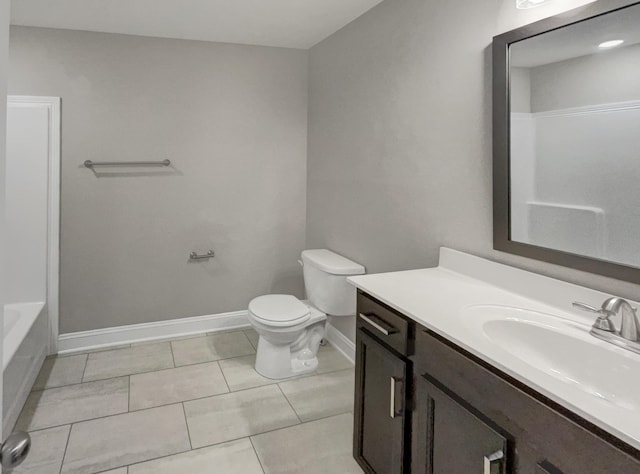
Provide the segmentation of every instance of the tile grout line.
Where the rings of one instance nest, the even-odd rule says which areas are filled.
[[[146,407],[131,411],[127,411],[91,418],[70,422],[62,423],[58,425],[53,425],[27,431],[31,432],[41,431],[72,424],[76,424],[108,418],[110,417],[123,415],[129,413],[135,413],[148,410],[186,403],[224,396],[256,389],[260,389],[268,386],[277,385],[276,383],[266,385],[248,388],[231,392],[221,393],[214,395],[209,395],[181,401],[177,401],[154,406],[150,407]],[[125,377],[117,377],[121,379]]]
[[[50,429],[57,428],[67,425],[74,425],[104,419],[117,416],[126,415],[130,413],[136,413],[144,411],[151,410],[158,408],[162,408],[183,403],[181,402],[175,402],[166,404],[153,407],[149,407],[136,410],[130,412],[124,411],[107,415],[70,422],[62,423],[58,425],[53,425],[35,429],[24,430],[30,433],[35,432],[42,431]]]
[[[184,451],[160,456],[136,462],[126,466],[120,466],[112,469],[119,469],[123,467],[129,468],[130,466],[142,464],[148,462],[180,455],[213,447],[247,438],[251,441],[253,446],[252,438],[256,436],[271,433],[288,429],[319,421],[352,413],[351,411],[347,412],[333,414],[315,419],[306,421],[300,423],[255,433],[251,435],[235,438],[211,444],[201,446]],[[114,417],[118,415],[110,415]],[[101,417],[105,419],[109,417]],[[66,447],[65,449],[65,457],[66,455]],[[187,424],[187,430],[188,428],[188,422]]]
[[[258,432],[248,435],[229,439],[210,444],[203,445],[193,449],[197,450],[214,446],[246,438],[251,438],[256,436],[274,432],[284,430],[327,419],[344,415],[351,414],[353,417],[353,410],[342,411],[344,412],[333,413],[304,421],[300,421],[296,423],[289,425]],[[227,394],[216,395],[216,396],[227,395]],[[297,413],[293,410],[299,420]],[[254,387],[258,389],[263,387]],[[207,398],[215,398],[213,397],[204,397]]]
[[[36,389],[31,391],[30,393],[42,392],[47,390],[56,389],[73,386],[105,381],[137,375],[141,375],[164,371],[171,370],[179,369],[185,367],[190,367],[198,365],[210,364],[219,360],[213,360],[211,361],[207,361],[181,366],[166,368],[155,370],[151,370],[143,372],[136,372],[120,375],[110,377],[91,380],[52,387],[44,389]],[[218,359],[221,360],[228,360],[246,356],[237,356],[232,358],[224,359]]]
[[[84,367],[82,373],[81,382],[79,383],[83,383],[84,382],[85,372],[86,374],[86,369],[88,364],[89,354],[86,354],[85,362]]]
[[[177,368],[176,365],[175,360],[175,356],[173,348],[173,341],[169,341],[169,345],[171,353],[173,365],[173,368]]]
[[[200,362],[173,367],[147,371],[143,372],[137,372],[92,380],[85,381],[77,383],[73,383],[40,389],[34,389],[29,394],[68,387],[112,380],[137,375],[143,375],[152,373],[178,369],[200,365],[211,364],[215,362],[227,361],[255,355],[255,353],[231,357]],[[354,366],[346,368],[342,368],[319,373],[316,371],[310,373],[297,376],[286,379],[273,379],[274,381],[266,385],[292,381],[310,377],[324,375],[349,370],[353,370]],[[256,388],[260,386],[256,386],[235,390],[228,389],[231,392],[242,391],[252,388]]]
[[[190,451],[193,451],[193,444],[191,438],[189,426],[186,412],[186,408],[184,402],[181,403],[182,407],[182,410],[186,428],[187,428],[188,440],[189,438]]]
[[[113,469],[119,469],[123,467],[127,467],[127,469],[130,467],[143,464],[150,462],[173,457],[187,454],[195,451],[199,451],[228,443],[235,442],[244,439],[250,438],[250,436],[244,436],[246,437],[232,439],[227,441],[224,441],[213,444],[200,447],[185,451],[159,456],[141,461],[137,461],[129,465],[125,466],[121,466]],[[279,428],[281,429],[287,429],[286,428]],[[103,472],[109,472],[107,471],[100,471]],[[297,425],[291,425],[294,426],[299,426]]]
[[[106,352],[127,349],[147,345],[166,342],[175,341],[194,339],[237,332],[243,332],[251,328],[251,326],[243,326],[237,328],[225,329],[214,331],[202,332],[180,336],[170,336],[166,338],[162,337],[157,339],[152,339],[147,341],[129,342],[117,343],[112,346],[105,346],[100,348],[84,350],[80,349],[73,352],[67,352],[63,354],[52,354],[46,357],[48,359],[63,358],[73,356],[83,355]]]
[[[298,427],[311,423],[324,420],[335,417],[341,416],[347,414],[352,414],[352,411],[348,411],[346,412],[336,413],[315,419],[277,428],[270,429],[265,431],[261,431],[253,434],[230,439],[211,444],[200,446],[193,450],[197,450],[211,447],[234,441],[237,441],[246,438],[250,438],[275,432]]]
[[[254,349],[253,353],[184,365],[179,367],[175,367],[175,358],[171,341],[168,340],[174,367],[106,378],[51,388],[57,388],[83,385],[89,383],[128,377],[128,405],[127,412],[117,413],[89,419],[66,423],[69,427],[68,433],[60,469],[62,471],[68,452],[71,432],[74,425],[79,423],[86,422],[142,411],[169,406],[181,403],[190,446],[190,450],[141,461],[133,464],[138,464],[156,459],[184,454],[194,450],[187,419],[185,403],[244,391],[260,388],[263,386],[249,387],[241,390],[231,391],[220,361],[238,359],[255,354],[255,348],[249,339],[246,333],[244,335]],[[131,411],[131,376],[139,374],[161,372],[180,368],[214,363],[215,362],[222,374],[228,392],[154,406]],[[264,468],[253,443],[252,437],[259,435],[287,429],[313,422],[346,414],[353,411],[330,414],[303,422],[283,390],[280,384],[292,380],[315,377],[331,373],[353,370],[353,367],[331,370],[320,374],[315,372],[302,377],[298,377],[278,381],[274,380],[265,385],[278,385],[278,388],[295,414],[298,422],[292,425],[277,428],[252,434],[244,437],[249,439],[264,473]],[[241,437],[212,444],[201,446],[195,449],[202,449],[242,439]],[[87,353],[85,359],[82,376],[83,380],[91,353]],[[39,431],[61,427],[65,424],[36,429],[31,431]],[[128,474],[130,465],[118,466],[118,469],[125,468]],[[34,392],[43,392],[49,389],[42,389]]]
[[[219,361],[216,361],[217,364],[222,375],[224,381],[227,388],[227,393],[232,393],[232,391],[229,384],[227,379],[225,375],[221,365],[220,365]]]
[[[237,441],[255,436],[271,433],[277,431],[300,426],[305,423],[296,423],[289,425],[258,432],[248,435],[244,435],[221,441],[196,447],[192,451],[208,448],[226,443]],[[337,416],[345,413],[339,413],[341,414],[331,415],[332,416]],[[312,421],[319,421],[317,420],[309,420]]]
[[[230,360],[256,355],[256,350],[254,347],[254,352],[249,354],[245,354],[229,357],[209,360],[176,366],[174,361],[174,367],[131,373],[85,381],[84,378],[89,356],[95,353],[102,353],[108,351],[100,351],[92,353],[77,355],[87,355],[83,372],[82,381],[78,383],[74,383],[39,389],[32,389],[30,393],[40,392],[48,390],[95,382],[110,380],[135,375],[140,375],[192,366],[210,363]],[[324,372],[313,371],[313,373],[305,374],[287,379],[283,379],[276,383],[300,379],[317,375],[323,375],[340,371],[354,369],[353,364],[350,367],[331,370]],[[170,346],[173,359],[173,349],[171,344]],[[229,387],[230,392],[234,391]],[[161,341],[164,342],[173,342],[171,341]],[[251,341],[248,342],[253,346]],[[123,348],[114,350],[122,350]]]
[[[119,466],[111,468],[106,471],[97,471],[100,472],[106,472],[117,469],[126,468],[128,473],[129,466],[155,460],[192,452],[194,448],[191,449],[144,460],[136,462],[130,465]],[[87,421],[91,421],[108,418],[125,414],[127,413],[120,413],[118,414],[110,415],[82,421],[71,423],[69,429],[69,433],[67,437],[67,441],[60,469],[60,474],[64,464],[70,439],[71,430],[74,425]],[[29,431],[29,433],[62,427],[66,425],[60,425],[56,426]],[[149,409],[137,410],[140,411],[150,410],[157,407],[147,408]],[[185,423],[188,433],[188,424],[185,416]],[[212,446],[214,445],[203,446],[203,448]],[[176,405],[179,403],[175,403],[171,405]],[[184,405],[183,407],[183,414],[184,412]],[[222,444],[221,442],[216,444]]]
[[[347,414],[352,414],[351,410],[346,412],[336,413],[315,419],[301,422],[301,423],[283,427],[273,429],[250,435],[248,436],[251,438],[261,435],[275,432],[302,426],[306,424],[312,423]],[[241,439],[242,438],[237,438],[234,440]]]
[[[72,352],[59,353],[48,355],[45,360],[53,360],[60,359],[77,356],[86,355],[97,353],[112,351],[123,349],[130,348],[131,344],[127,343],[123,343],[122,345],[118,345],[110,347],[92,349],[84,350],[79,350]]]
[[[84,422],[89,421],[120,415],[128,413],[128,411],[119,412],[92,418],[82,419],[48,426],[32,429],[28,427],[24,430],[30,432],[36,432],[56,428],[67,425],[71,425]],[[67,386],[59,387],[54,388],[61,388],[75,386],[84,384],[72,384]],[[122,376],[112,379],[108,379],[106,380],[123,379],[126,377],[131,378],[128,376]],[[26,403],[24,408],[23,406],[23,412],[26,407]],[[18,419],[22,416],[22,411],[21,413]],[[41,390],[39,392],[43,392],[46,390]],[[161,405],[164,406],[171,404]],[[142,411],[140,410],[133,410],[136,411]],[[30,393],[36,393],[35,391]],[[154,406],[149,408],[155,408]]]
[[[181,455],[192,452],[194,450],[186,450],[170,454],[168,454],[134,462],[132,464],[114,467],[110,468],[105,471],[99,471],[95,474],[100,474],[110,472],[113,470],[117,470],[119,469],[126,468],[128,474],[130,467],[161,459],[168,458],[175,456]]]
[[[248,328],[240,328],[227,331],[223,331],[211,333],[203,333],[190,337],[182,337],[162,339],[147,342],[131,343],[117,346],[112,349],[106,349],[91,351],[65,354],[61,355],[55,354],[48,356],[52,359],[86,355],[88,361],[88,357],[94,354],[102,354],[107,352],[111,352],[128,350],[148,345],[168,343],[172,352],[172,357],[174,360],[174,368],[181,367],[175,364],[172,342],[193,340],[194,339],[202,339],[213,336],[220,335],[238,333],[242,333],[247,340],[255,353],[255,348],[244,332]],[[233,357],[223,358],[197,362],[192,364],[185,364],[180,366],[186,366],[238,357]],[[115,377],[106,377],[110,379]],[[104,379],[95,379],[99,381]],[[242,354],[245,355],[252,355],[250,354]],[[86,362],[85,369],[86,371]]]
[[[93,354],[103,353],[109,351],[99,351],[82,354],[74,354],[77,355],[86,355],[85,366],[83,370],[82,381],[78,383],[74,383],[39,389],[32,389],[30,393],[39,392],[59,388],[82,384],[115,379],[128,376],[146,374],[150,373],[199,365],[227,360],[231,360],[256,354],[256,349],[244,332],[241,330],[231,332],[242,332],[252,347],[254,352],[247,354],[238,355],[231,357],[223,357],[216,359],[197,362],[189,364],[179,365],[175,365],[175,358],[172,343],[175,340],[164,340],[159,342],[168,342],[172,356],[174,367],[138,372],[127,373],[120,375],[90,380],[84,380],[86,373],[86,368],[88,364],[89,357]],[[326,372],[319,373],[315,371],[307,375],[303,375],[285,380],[294,380],[300,378],[308,377],[316,375],[321,375],[350,369],[348,368],[340,368],[342,369],[330,370]],[[122,350],[128,349],[122,347],[114,350]],[[175,339],[179,341],[184,339]],[[232,391],[228,385],[229,391]],[[75,355],[71,353],[69,356]],[[131,349],[133,346],[127,348]]]
[[[128,377],[129,387],[127,412],[115,413],[108,415],[71,422],[72,424],[115,416],[130,412],[134,412],[167,406],[175,404],[211,398],[231,393],[236,393],[261,387],[276,384],[291,407],[298,418],[300,419],[297,413],[284,393],[279,384],[290,380],[287,379],[253,387],[244,388],[239,390],[231,390],[220,364],[220,360],[231,360],[249,356],[255,354],[245,354],[243,355],[210,361],[206,361],[183,366],[118,376],[102,379],[94,380],[77,384],[70,384],[58,387],[52,387],[48,389],[34,390],[30,393],[40,392],[44,392],[49,390],[82,385],[97,382],[111,380]],[[216,362],[222,373],[228,392],[214,395],[208,395],[191,399],[172,402],[130,411],[130,401],[131,393],[130,389],[131,383],[131,376],[173,370],[184,367],[188,367],[207,364],[211,364]],[[293,378],[292,380],[299,380],[305,378],[316,377],[332,373],[350,370],[353,370],[353,367],[329,371],[321,374],[315,372],[304,376]],[[63,426],[70,423],[68,422],[57,425],[47,426],[29,431],[38,431]],[[85,371],[90,354],[83,354],[87,356],[85,360]],[[170,345],[173,358],[173,352],[171,344]],[[237,333],[242,331],[233,331]],[[172,341],[164,341],[169,343]],[[249,338],[244,334],[247,339]]]
[[[252,436],[248,436],[249,441],[255,454],[263,473],[263,474],[266,472],[264,468],[263,464],[253,442]]]
[[[231,357],[225,357],[217,359],[207,360],[197,362],[188,364],[178,365],[171,367],[164,368],[155,370],[149,370],[141,372],[134,372],[129,374],[125,374],[103,378],[94,379],[81,382],[82,383],[87,383],[108,380],[116,378],[119,378],[131,375],[139,375],[168,370],[179,369],[184,367],[188,367],[221,361],[222,360],[229,360],[246,356],[255,355],[255,349],[253,353],[238,355]],[[75,385],[79,385],[77,384],[70,384],[64,386]],[[36,391],[43,391],[41,390],[33,390]]]
[[[303,424],[302,420],[290,401],[282,389],[280,385],[280,383],[277,383],[278,388],[289,405],[290,406],[299,422],[299,424]]]
[[[307,423],[301,420],[298,414],[285,394],[279,384],[280,382],[275,382],[273,383],[226,392],[213,395],[208,395],[180,401],[176,401],[138,409],[130,411],[129,400],[130,402],[130,392],[128,399],[128,407],[127,411],[91,418],[84,419],[71,422],[67,422],[34,429],[27,430],[30,432],[42,431],[48,429],[55,428],[66,425],[80,423],[102,419],[114,416],[122,415],[128,413],[132,413],[164,407],[181,403],[185,403],[223,396],[261,388],[273,385],[278,385],[279,390],[283,395],[301,423]],[[303,379],[320,376],[326,374],[316,374],[305,377],[301,377],[295,380]],[[342,369],[332,372],[327,372],[327,374],[332,373],[349,370],[352,369]],[[120,378],[129,377],[129,387],[131,382],[131,376],[121,376],[116,378]],[[81,384],[73,384],[66,386],[79,385]],[[325,416],[317,419],[327,418]],[[108,381],[113,379],[104,379]],[[170,369],[162,369],[166,371]],[[327,415],[331,417],[335,415]]]
[[[245,330],[241,330],[243,331],[240,331],[243,335],[251,347],[253,347],[255,351],[256,349],[247,335],[246,336]]]
[[[71,432],[73,427],[73,422],[69,427],[69,433],[68,433],[64,451],[60,467],[59,474],[61,474],[64,464],[68,449],[69,445]]]
[[[212,446],[205,446],[207,447],[193,449],[176,453],[164,455],[148,459],[142,461],[138,461],[126,466],[128,471],[128,468],[134,466],[144,464],[148,462],[152,462],[158,460],[172,457],[182,455],[210,447]],[[222,444],[221,442],[217,444]]]
[[[246,333],[246,330],[244,330],[242,331],[245,336],[249,342],[249,343],[253,348],[256,352],[257,350],[257,345],[254,345],[250,338],[249,337]]]
[[[146,341],[128,343],[124,342],[110,347],[106,346],[102,348],[83,350],[61,354],[51,354],[46,357],[47,360],[51,359],[64,358],[83,355],[87,355],[129,349],[146,345],[167,342],[187,340],[201,338],[238,332],[242,332],[249,341],[254,350],[258,350],[246,333],[248,331],[255,331],[251,325],[243,327],[198,333],[192,335],[163,338]],[[329,341],[328,346],[335,348]]]

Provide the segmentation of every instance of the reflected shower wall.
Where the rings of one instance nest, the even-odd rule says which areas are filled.
[[[640,135],[637,131],[640,123],[640,101],[635,101],[557,110],[530,114],[514,114],[512,121],[512,160],[511,179],[513,184],[512,201],[512,235],[515,240],[638,266],[640,266],[640,209],[640,171],[637,160],[637,154],[640,147]]]

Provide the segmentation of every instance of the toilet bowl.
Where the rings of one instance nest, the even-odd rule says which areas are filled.
[[[309,301],[302,301],[291,295],[275,294],[256,297],[249,303],[248,312],[249,321],[259,335],[255,367],[256,371],[267,378],[282,379],[314,371],[318,366],[317,351],[325,332],[327,314],[336,317],[354,315],[356,298],[355,289],[345,281],[348,275],[364,274],[364,267],[328,250],[318,249],[302,251],[302,258],[304,279]]]
[[[255,367],[257,372],[266,377],[274,379],[286,378],[307,372],[313,371],[318,367],[317,353],[318,347],[324,335],[325,322],[327,318],[325,314],[308,305],[291,295],[283,295],[276,294],[257,297],[249,303],[249,321],[260,336],[257,350]]]

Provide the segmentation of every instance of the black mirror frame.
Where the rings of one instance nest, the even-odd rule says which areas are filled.
[[[640,4],[636,2],[612,8],[612,0],[600,0],[591,4],[522,27],[494,37],[492,46],[493,62],[493,247],[497,250],[526,257],[635,283],[640,283],[640,268],[634,267],[534,245],[510,240],[510,114],[509,47],[512,43],[592,18]]]

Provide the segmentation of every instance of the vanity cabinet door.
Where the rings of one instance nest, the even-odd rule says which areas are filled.
[[[416,390],[417,414],[417,457],[415,465],[418,472],[425,474],[504,474],[511,473],[508,436],[498,427],[426,374],[418,378]]]
[[[399,474],[408,473],[410,467],[405,431],[409,425],[406,398],[408,390],[407,383],[410,376],[409,363],[369,335],[364,329],[358,329],[356,340],[356,370],[354,420],[354,457],[365,472],[379,474]]]

